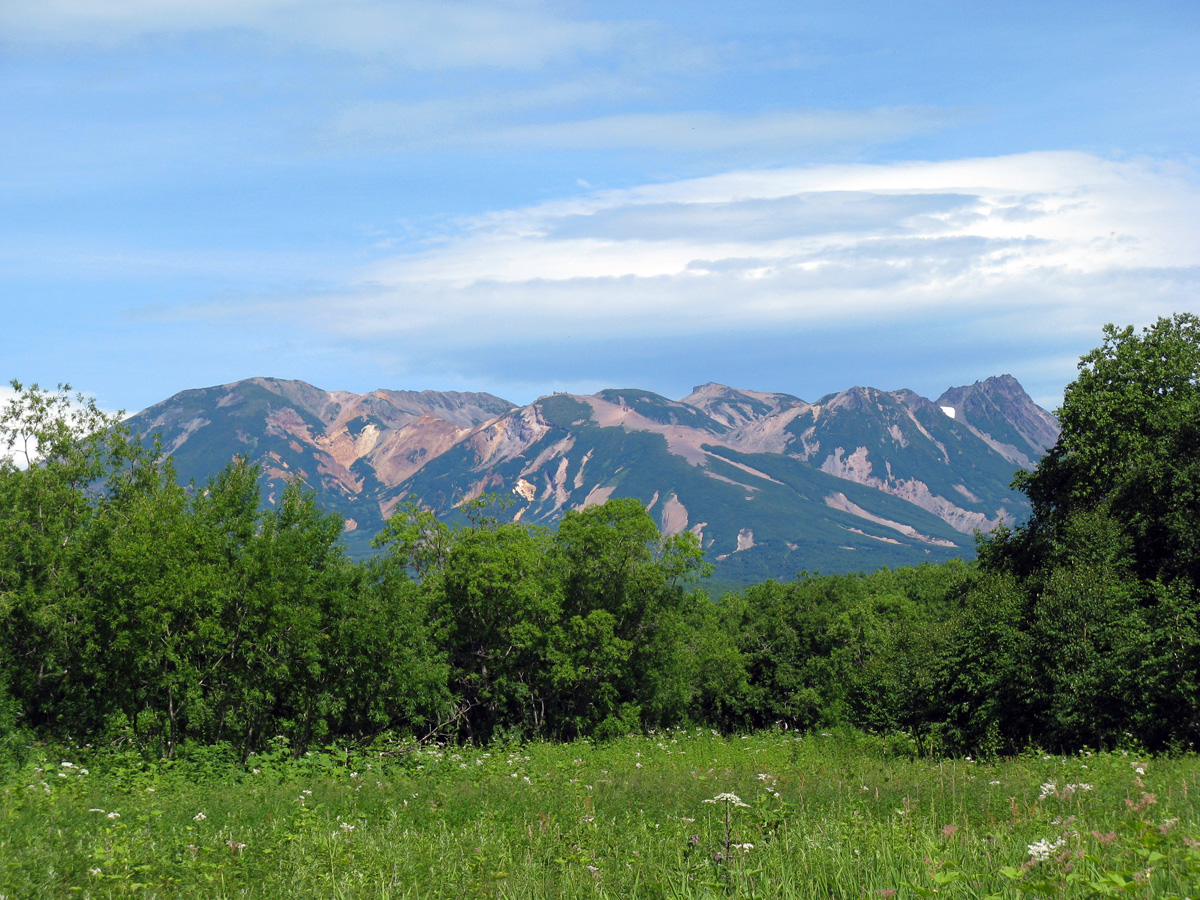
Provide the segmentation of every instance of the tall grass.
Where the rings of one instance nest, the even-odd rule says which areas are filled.
[[[621,739],[610,743],[499,745],[487,749],[375,747],[370,753],[329,752],[292,760],[283,747],[242,764],[218,748],[197,749],[175,762],[146,760],[129,751],[31,748],[24,763],[10,766],[0,782],[0,893],[8,897],[421,898],[792,897],[1200,897],[1199,766],[1195,757],[1149,758],[1132,752],[1064,757],[1035,753],[997,762],[909,759],[886,754],[884,743],[861,735],[757,734],[729,739],[695,730]]]

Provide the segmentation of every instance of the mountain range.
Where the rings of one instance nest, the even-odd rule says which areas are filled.
[[[344,518],[346,544],[354,556],[370,552],[369,543],[399,502],[411,500],[453,519],[464,502],[492,492],[512,499],[502,516],[552,526],[566,512],[620,496],[640,499],[665,533],[694,532],[725,583],[791,577],[800,571],[848,572],[973,555],[973,532],[1025,518],[1029,505],[1009,487],[1017,468],[1031,468],[1059,436],[1055,417],[1032,402],[1016,380],[1007,375],[948,390],[934,402],[912,392],[856,387],[809,402],[788,394],[750,391],[709,382],[678,401],[639,389],[609,389],[592,395],[552,394],[521,407],[487,393],[377,390],[366,394],[322,390],[301,381],[259,378],[182,392],[126,420],[132,431],[148,440],[157,433],[182,482],[203,482],[239,453],[261,467],[264,502],[274,503],[287,481],[300,479],[314,491],[321,506]]]

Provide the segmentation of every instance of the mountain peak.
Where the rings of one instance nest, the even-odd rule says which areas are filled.
[[[1058,441],[1059,427],[1054,416],[1034,403],[1014,376],[1005,374],[988,378],[970,385],[949,388],[936,402],[940,407],[953,409],[955,420],[961,421],[1008,459],[1026,468],[1031,468],[1036,460]]]
[[[916,393],[857,386],[810,404],[790,394],[745,390],[714,382],[703,383],[680,401],[637,388],[610,389],[591,395],[552,394],[521,408],[491,394],[377,389],[364,394],[324,390],[302,381],[263,377],[183,392],[127,420],[136,434],[159,434],[181,480],[203,483],[238,453],[260,466],[264,502],[273,503],[288,480],[303,479],[325,507],[345,519],[347,545],[362,554],[399,501],[415,496],[440,515],[455,516],[464,501],[492,492],[517,497],[511,516],[550,526],[568,512],[619,497],[639,498],[668,535],[689,530],[720,564],[724,577],[781,577],[804,568],[848,572],[970,554],[972,528],[989,528],[1000,518],[1020,518],[1029,505],[1009,489],[1013,470],[1039,455],[1057,434],[1052,416],[1036,407],[1010,375],[947,391],[937,403],[957,411],[953,421]]]
[[[793,408],[808,408],[809,404],[797,397],[787,394],[744,390],[713,382],[708,382],[693,389],[692,393],[683,398],[680,402],[700,410],[715,421],[729,428],[737,428]]]

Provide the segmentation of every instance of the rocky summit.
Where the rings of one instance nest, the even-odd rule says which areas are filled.
[[[1018,468],[1030,468],[1058,439],[1055,417],[1032,402],[1016,380],[1007,375],[948,390],[934,402],[911,392],[856,387],[809,402],[791,395],[704,384],[679,401],[639,389],[609,389],[593,395],[552,394],[523,407],[486,393],[378,390],[365,394],[323,390],[300,381],[260,378],[182,392],[128,419],[131,430],[150,441],[156,434],[183,482],[203,483],[239,453],[260,466],[264,503],[274,503],[286,482],[298,479],[312,488],[322,506],[343,518],[349,551],[361,556],[398,502],[411,500],[453,519],[465,502],[493,492],[509,499],[500,516],[552,527],[564,513],[617,497],[635,497],[644,503],[665,533],[693,532],[726,583],[790,577],[801,571],[849,572],[972,555],[974,532],[1025,518],[1029,504],[1009,487]]]

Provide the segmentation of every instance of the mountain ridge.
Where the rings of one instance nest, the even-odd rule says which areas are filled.
[[[591,394],[552,393],[521,407],[488,393],[376,390],[363,394],[324,390],[302,381],[260,377],[181,392],[127,419],[129,427],[147,440],[158,433],[182,480],[203,482],[239,452],[261,466],[264,502],[273,503],[285,482],[298,478],[315,490],[320,504],[344,518],[351,552],[367,553],[367,542],[401,501],[416,499],[441,515],[455,517],[465,502],[491,492],[512,498],[508,517],[552,526],[566,512],[622,495],[640,498],[667,534],[691,531],[728,578],[786,577],[804,570],[847,571],[972,554],[972,531],[1023,518],[1029,507],[1009,486],[1018,466],[1030,467],[1058,437],[1054,417],[1034,404],[1009,374],[945,391],[935,402],[908,390],[888,391],[859,386],[825,395],[813,404],[787,393],[751,391],[709,381],[678,401],[638,388],[607,389]]]

